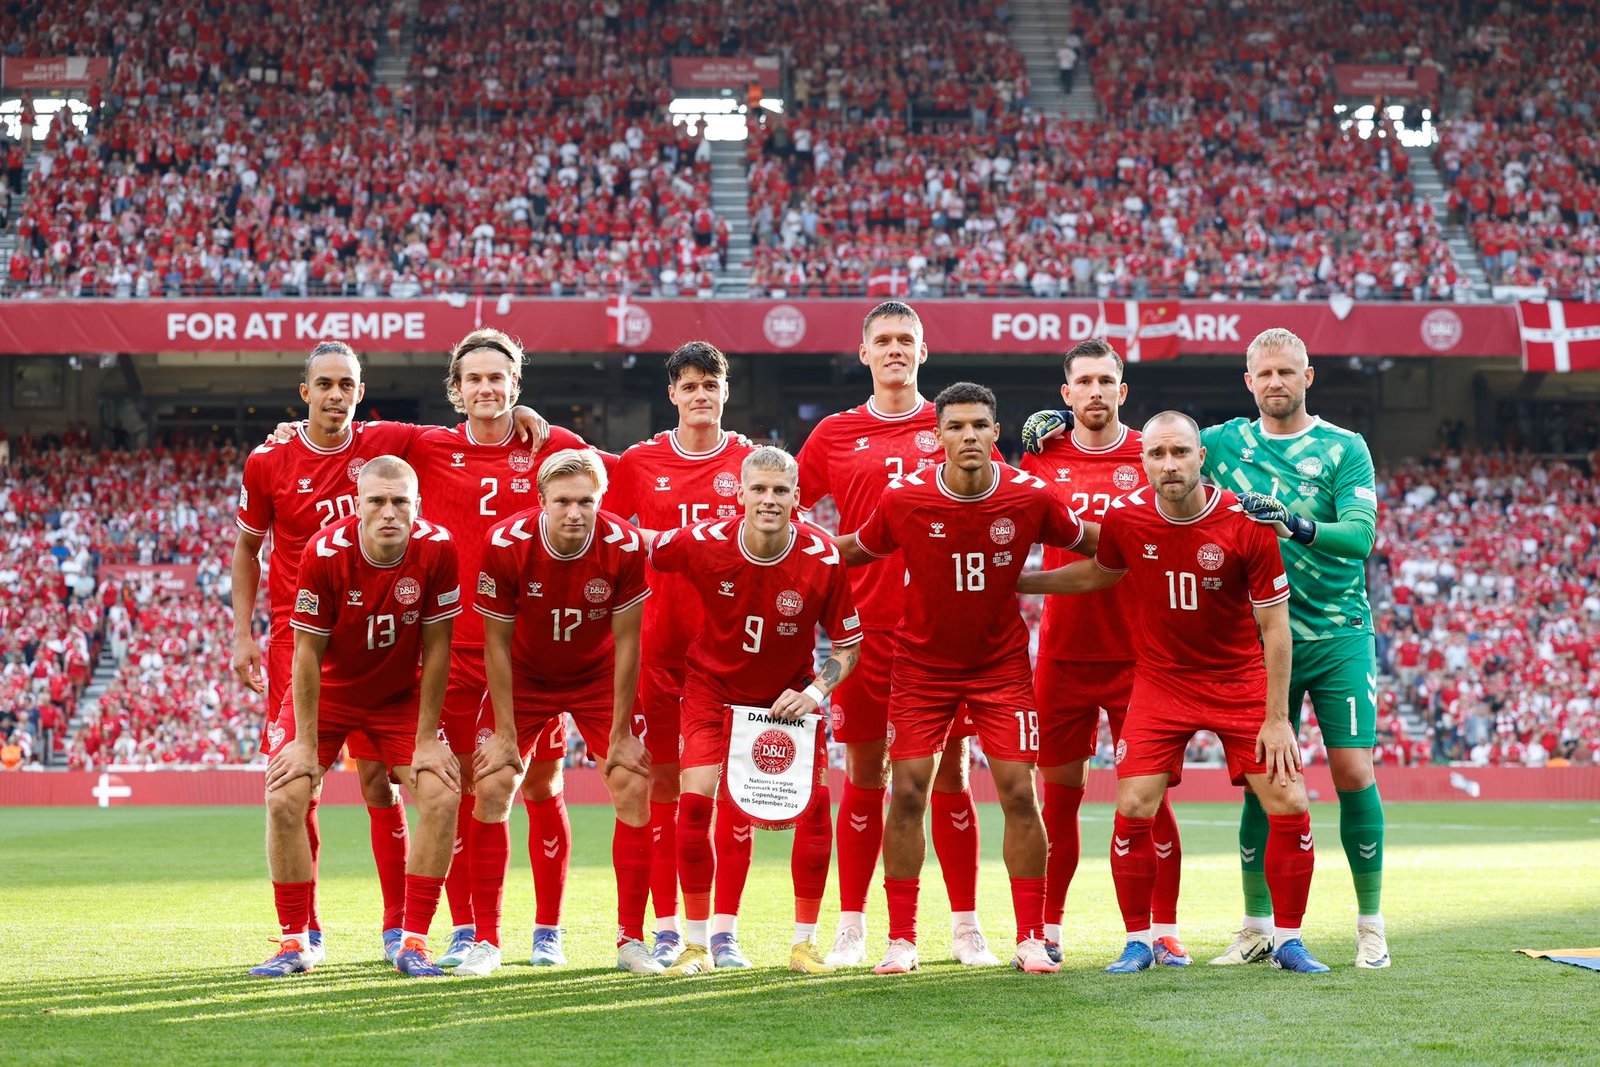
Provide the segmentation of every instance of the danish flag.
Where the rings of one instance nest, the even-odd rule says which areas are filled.
[[[1169,360],[1179,356],[1178,304],[1168,302],[1102,301],[1100,305],[1100,320],[1096,334],[1104,337],[1126,362]]]
[[[1600,369],[1600,303],[1581,303],[1552,300],[1543,302],[1519,302],[1517,306],[1524,370],[1532,372],[1564,372]]]

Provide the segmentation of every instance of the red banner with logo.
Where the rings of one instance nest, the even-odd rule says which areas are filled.
[[[64,57],[32,58],[25,57],[0,59],[0,82],[4,88],[16,90],[37,89],[86,89],[106,82],[110,73],[110,59],[98,57]]]
[[[481,323],[505,329],[534,353],[668,352],[685,341],[706,338],[731,353],[842,353],[859,347],[861,322],[876,300],[707,300],[485,298],[464,300],[112,300],[0,302],[0,353],[303,352],[322,340],[345,340],[362,352],[443,352]],[[1288,327],[1304,340],[1313,356],[1446,356],[1519,357],[1523,349],[1513,306],[1357,303],[1341,318],[1327,304],[1189,301],[1178,303],[1172,331],[1183,354],[1241,354],[1255,334],[1272,327]],[[1099,302],[1024,300],[915,300],[932,351],[951,354],[1028,353],[1055,354],[1098,333]]]
[[[102,564],[98,573],[101,578],[135,582],[152,581],[163,591],[180,592],[194,588],[198,575],[198,565],[186,565],[164,564],[154,565]]]
[[[1440,75],[1436,67],[1421,64],[1415,65],[1338,64],[1333,68],[1337,90],[1342,96],[1383,96],[1387,97],[1430,96],[1438,92]]]
[[[753,84],[759,83],[765,91],[776,91],[780,89],[781,61],[777,56],[755,57],[672,58],[670,69],[670,78],[673,89],[714,91],[724,89],[744,89]]]

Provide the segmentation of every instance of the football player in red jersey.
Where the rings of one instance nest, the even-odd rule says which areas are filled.
[[[289,636],[298,565],[305,546],[318,529],[356,513],[354,484],[364,463],[377,455],[392,454],[406,458],[426,427],[386,422],[356,422],[353,415],[365,392],[360,361],[348,344],[333,341],[316,344],[306,361],[299,395],[309,406],[305,423],[279,425],[276,434],[247,457],[236,518],[240,530],[232,561],[232,601],[235,629],[233,668],[245,685],[267,696],[267,707],[276,710],[288,690],[293,644]],[[400,947],[408,834],[404,811],[388,771],[359,731],[350,741],[371,823],[370,838],[383,896],[382,940],[385,957],[391,960]],[[261,577],[260,550],[269,530],[273,539],[268,597],[271,613],[265,679],[262,675],[262,654],[249,629]],[[518,430],[538,447],[548,428],[534,411],[517,408]],[[319,853],[318,796],[313,794],[307,818],[314,867]],[[314,963],[322,952],[322,934],[313,897],[309,951]]]
[[[1005,812],[1005,851],[1017,924],[1014,966],[1031,974],[1057,971],[1042,941],[1046,844],[1033,783],[1039,731],[1028,658],[1028,635],[1015,598],[1016,581],[1031,545],[1038,542],[1069,548],[1092,546],[1097,528],[1083,525],[1040,479],[991,459],[998,431],[995,395],[985,387],[963,382],[941,391],[935,402],[945,461],[931,470],[908,473],[889,485],[876,511],[859,530],[840,539],[841,549],[853,565],[902,551],[908,577],[905,614],[897,635],[890,701],[892,792],[884,845],[885,886],[889,901],[890,945],[877,973],[904,973],[917,969],[916,914],[919,875],[924,858],[923,818],[930,786],[955,713],[964,704],[975,724]]]
[[[516,436],[512,414],[522,386],[523,348],[498,329],[484,328],[470,332],[453,348],[445,381],[447,396],[467,420],[453,427],[430,427],[415,441],[410,458],[419,471],[426,518],[449,527],[457,542],[461,571],[470,578],[478,573],[486,535],[496,522],[534,506],[538,465],[560,450],[589,447],[576,433],[552,426],[541,447],[531,447]],[[452,664],[442,723],[451,750],[460,758],[464,786],[446,891],[452,922],[451,944],[439,958],[440,966],[456,967],[479,940],[499,946],[499,922],[480,932],[473,918],[471,860],[472,802],[464,798],[470,793],[480,711],[488,690],[483,659],[483,622],[478,612],[466,612],[456,625],[452,645]],[[559,900],[570,847],[570,832],[561,791],[560,757],[565,753],[564,731],[550,731],[554,741],[535,754],[523,784],[530,821],[530,844],[536,840],[536,885],[553,887],[543,894]]]
[[[1087,762],[1097,749],[1101,708],[1106,712],[1114,744],[1120,737],[1132,686],[1135,655],[1131,630],[1133,609],[1125,588],[1117,588],[1072,600],[1046,598],[1039,633],[1034,685],[1040,721],[1039,766],[1044,785],[1043,817],[1049,842],[1045,910],[1047,950],[1060,962],[1061,925],[1066,897],[1080,858],[1079,811],[1087,782]],[[1102,521],[1112,501],[1143,485],[1141,434],[1120,422],[1119,411],[1127,396],[1122,358],[1101,338],[1079,342],[1065,354],[1062,398],[1073,415],[1071,431],[1041,442],[1039,453],[1025,453],[1020,467],[1045,481],[1081,520]],[[1183,966],[1192,962],[1178,936],[1176,909],[1180,880],[1181,844],[1170,803],[1164,794],[1156,815],[1155,846],[1161,864],[1153,904],[1153,945],[1157,964]],[[1045,546],[1044,566],[1052,570],[1081,557],[1076,553]]]
[[[831,495],[838,511],[840,531],[857,530],[873,512],[892,478],[934,467],[942,455],[934,407],[918,390],[918,368],[929,356],[920,319],[910,305],[890,300],[876,305],[865,318],[858,358],[872,372],[873,394],[863,405],[823,418],[798,453],[801,506],[812,508]],[[877,565],[853,569],[851,579],[867,640],[860,665],[830,701],[832,737],[846,746],[846,779],[838,813],[840,922],[827,962],[835,966],[858,966],[865,955],[865,903],[882,844],[884,801],[889,772],[887,740],[890,666],[894,651],[893,633],[904,612],[904,565],[896,558]],[[951,901],[954,957],[964,964],[997,965],[986,945],[975,908],[980,849],[977,815],[967,783],[968,750],[965,736],[955,736],[932,785],[932,838]],[[971,730],[958,718],[957,734]]]
[[[717,926],[712,923],[711,892],[716,865],[722,861],[721,834],[714,848],[710,838],[713,802],[728,750],[733,705],[770,707],[774,718],[796,721],[813,712],[856,665],[862,634],[848,577],[836,547],[827,534],[793,523],[798,469],[793,458],[781,448],[762,445],[743,459],[737,500],[745,513],[742,520],[705,521],[659,535],[651,560],[655,569],[678,576],[702,609],[700,627],[688,648],[682,707],[682,785],[677,846],[686,917],[685,949],[667,975],[693,975],[724,966],[749,967],[736,942],[735,913],[726,915],[719,891]],[[816,793],[796,824],[792,860],[796,925],[789,968],[807,974],[831,974],[813,942],[832,846],[824,739],[817,729]],[[816,628],[821,625],[833,648],[820,670],[815,670]],[[734,805],[726,799],[716,810],[720,821]]]
[[[1187,415],[1169,410],[1152,417],[1142,430],[1143,464],[1149,485],[1115,502],[1107,513],[1095,557],[1026,577],[1018,585],[1022,592],[1087,592],[1108,588],[1127,575],[1136,612],[1138,656],[1129,707],[1117,749],[1118,797],[1110,859],[1128,940],[1123,954],[1106,969],[1111,973],[1133,973],[1153,966],[1151,908],[1159,861],[1152,835],[1155,814],[1168,783],[1180,777],[1186,744],[1196,731],[1213,730],[1222,742],[1234,784],[1250,783],[1270,817],[1265,865],[1276,917],[1273,965],[1302,973],[1326,973],[1302,943],[1300,930],[1314,865],[1314,849],[1299,750],[1288,718],[1287,691],[1291,662],[1287,577],[1274,531],[1247,518],[1233,493],[1200,481],[1204,454],[1197,424]]]
[[[679,424],[627,449],[616,465],[607,498],[608,510],[651,531],[666,531],[699,521],[735,519],[742,513],[736,501],[741,463],[754,447],[746,437],[722,429],[721,418],[728,395],[728,363],[723,353],[707,341],[692,341],[681,346],[666,359],[669,398],[679,412]],[[643,721],[637,725],[652,759],[652,832],[656,843],[650,887],[657,923],[655,954],[665,967],[675,962],[684,948],[676,917],[677,871],[675,865],[680,746],[679,707],[684,685],[684,657],[691,638],[701,630],[701,607],[681,576],[652,571],[651,586],[656,594],[645,604],[640,694]],[[720,858],[716,890],[719,920],[731,929],[748,871],[752,844],[750,824],[732,816],[716,820]]]
[[[461,975],[488,975],[500,965],[498,926],[509,851],[508,816],[525,760],[531,760],[549,735],[565,738],[565,714],[571,713],[593,756],[602,762],[617,816],[612,847],[618,887],[618,968],[636,973],[659,973],[662,969],[642,940],[652,849],[649,821],[649,756],[632,732],[637,702],[642,605],[650,594],[647,577],[648,542],[635,527],[599,508],[608,482],[602,461],[593,451],[563,450],[546,459],[538,471],[538,506],[495,525],[486,537],[477,574],[475,608],[482,615],[490,701],[481,720],[475,827],[471,836],[474,908],[481,937],[456,970]],[[563,963],[559,935],[562,886],[536,882],[535,963]],[[552,846],[533,840],[536,875],[538,852]]]
[[[292,689],[268,729],[267,846],[282,937],[280,951],[250,974],[275,978],[312,969],[306,954],[314,873],[306,817],[316,787],[352,732],[363,731],[419,805],[419,827],[406,869],[402,945],[395,962],[402,973],[423,978],[445,974],[428,957],[426,939],[450,860],[450,842],[459,778],[455,759],[436,735],[449,664],[452,621],[461,610],[455,545],[446,529],[414,518],[418,498],[416,474],[404,460],[386,454],[369,461],[357,479],[358,514],[325,528],[309,542],[298,569],[291,625],[296,632]]]

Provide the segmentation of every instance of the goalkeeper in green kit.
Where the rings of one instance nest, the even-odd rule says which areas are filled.
[[[1288,712],[1298,732],[1304,694],[1309,693],[1323,737],[1340,806],[1341,839],[1353,873],[1358,906],[1356,966],[1371,969],[1388,967],[1390,962],[1380,907],[1385,817],[1374,776],[1372,753],[1376,738],[1376,661],[1374,631],[1363,566],[1374,545],[1377,507],[1372,458],[1362,436],[1308,414],[1305,397],[1314,377],[1303,341],[1287,329],[1270,329],[1259,334],[1247,348],[1245,383],[1257,402],[1259,420],[1237,418],[1202,431],[1207,477],[1236,494],[1249,517],[1276,527],[1291,588],[1290,608],[1293,654]],[[1269,822],[1257,798],[1247,791],[1239,828],[1246,915],[1234,942],[1213,964],[1239,964],[1265,959],[1271,950],[1272,908],[1262,867]]]

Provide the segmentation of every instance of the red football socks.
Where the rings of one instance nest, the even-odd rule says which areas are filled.
[[[648,825],[635,827],[618,820],[614,824],[613,847],[613,863],[617,885],[617,920],[621,939],[643,940],[643,924],[650,884],[652,861],[652,828]]]
[[[797,921],[816,923],[817,908],[810,907],[824,897],[833,844],[830,795],[827,786],[820,786],[809,810],[796,826],[791,855],[791,872],[795,898],[800,902],[806,902],[811,919],[801,919],[797,913]]]
[[[1128,934],[1148,931],[1151,926],[1151,901],[1157,874],[1158,863],[1152,838],[1153,818],[1136,819],[1127,817],[1119,812],[1115,815],[1111,849],[1110,864],[1119,905]]]
[[[404,913],[406,890],[406,867],[409,843],[405,807],[397,803],[387,808],[368,807],[371,843],[378,874],[383,904],[383,929],[401,928]]]
[[[487,823],[479,821],[473,828],[468,846],[471,850],[472,904],[476,939],[498,946],[500,942],[500,926],[503,907],[504,888],[508,870],[510,846],[510,821]]]
[[[884,788],[869,789],[860,787],[846,780],[838,812],[837,834],[840,908],[841,912],[865,912],[868,893],[881,850],[884,826]]]
[[[274,881],[273,886],[274,902],[282,935],[298,934],[309,929],[308,924],[314,883],[309,881],[291,883]]]
[[[660,918],[675,918],[677,910],[678,870],[677,835],[678,801],[651,802],[651,827],[654,849],[650,879],[650,892],[654,907],[654,914]]]
[[[401,926],[406,933],[426,937],[438,907],[445,879],[441,877],[431,877],[407,873],[405,877],[404,917]]]
[[[446,894],[450,910],[452,927],[473,926],[470,842],[471,830],[475,821],[473,815],[475,802],[471,796],[462,795],[458,807],[455,837],[453,844],[451,863],[446,879]]]
[[[905,940],[915,944],[917,937],[917,920],[919,885],[919,878],[897,879],[885,877],[884,886],[888,902],[889,926],[889,939],[894,940]]]
[[[1011,877],[1010,881],[1016,925],[1016,942],[1043,938],[1044,913],[1045,877]]]
[[[1314,868],[1314,847],[1310,816],[1308,812],[1295,815],[1268,815],[1269,832],[1265,849],[1265,874],[1272,900],[1275,926],[1294,929],[1301,927],[1306,909]]]
[[[1152,921],[1157,924],[1176,924],[1181,875],[1182,844],[1174,813],[1168,798],[1164,795],[1153,824],[1152,838],[1158,861],[1157,875],[1152,898]]]
[[[1043,785],[1044,799],[1042,814],[1048,842],[1048,852],[1044,906],[1044,922],[1058,926],[1062,921],[1068,892],[1080,860],[1081,846],[1079,814],[1085,790],[1047,782]]]
[[[559,927],[567,875],[571,842],[571,833],[563,793],[540,801],[524,801],[530,818],[528,844],[535,892],[535,926]]]
[[[952,912],[976,912],[976,892],[979,867],[979,826],[969,789],[950,794],[936,789],[931,791],[932,826],[932,840],[946,886]]]
[[[678,877],[683,889],[686,920],[709,920],[711,891],[716,872],[716,858],[711,847],[710,833],[713,805],[711,798],[692,793],[683,793],[678,802],[677,847]]]
[[[752,859],[754,827],[744,816],[727,803],[718,803],[716,807],[715,848],[715,915],[738,915]]]

